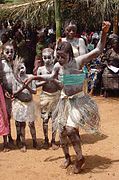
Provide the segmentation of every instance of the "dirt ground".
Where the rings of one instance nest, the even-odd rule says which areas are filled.
[[[72,174],[72,169],[73,165],[66,170],[63,170],[59,167],[63,160],[63,153],[61,148],[55,151],[54,152],[51,148],[47,150],[41,148],[38,150],[34,150],[32,147],[32,143],[30,135],[28,125],[26,128],[26,134],[27,152],[25,153],[20,152],[20,150],[16,148],[7,153],[2,153],[2,138],[0,138],[0,180],[43,180],[79,180],[77,179],[86,180],[90,179],[93,180],[119,180],[119,98],[111,98],[97,97],[93,97],[96,101],[99,107],[100,114],[101,118],[101,129],[102,135],[90,135],[81,130],[80,131],[82,142],[83,153],[86,160],[85,165],[81,173],[77,175]],[[36,122],[37,136],[39,145],[43,145],[43,140],[42,123],[38,115]],[[16,132],[14,124],[14,120],[12,120],[12,133],[14,140],[16,137]],[[74,149],[70,146],[70,151],[73,161],[75,157]],[[51,123],[49,123],[49,139],[51,139]],[[37,104],[38,102],[38,94],[35,97]],[[57,141],[59,141],[58,134],[57,135]]]

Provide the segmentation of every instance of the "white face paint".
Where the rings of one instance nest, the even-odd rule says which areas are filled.
[[[42,56],[44,63],[44,64],[49,65],[54,64],[54,58],[52,53],[50,52],[43,52]]]
[[[3,51],[3,54],[8,61],[9,61],[13,60],[14,54],[14,50],[13,46],[7,45],[6,45]]]
[[[20,77],[26,74],[26,68],[24,64],[20,64],[18,68],[18,73],[19,77]]]

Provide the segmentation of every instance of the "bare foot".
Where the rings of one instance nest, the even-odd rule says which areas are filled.
[[[45,149],[49,149],[50,145],[49,146],[49,142],[45,141],[43,145],[44,150]]]
[[[54,150],[56,150],[60,147],[55,143],[51,143],[52,149]]]
[[[9,152],[10,150],[11,149],[7,146],[9,145],[4,145],[3,150],[3,152]]]
[[[24,146],[19,150],[22,152],[26,152],[27,151],[26,146]]]
[[[66,161],[62,162],[64,163],[59,166],[63,169],[66,169],[71,163],[71,162],[70,158],[68,158],[64,160]]]
[[[11,138],[13,137],[9,138],[9,146],[10,148],[14,148],[15,147],[14,140]]]
[[[85,161],[84,157],[81,157],[83,158],[78,161],[76,161],[74,168],[74,172],[73,170],[74,174],[77,174],[81,172],[81,169],[85,162]]]

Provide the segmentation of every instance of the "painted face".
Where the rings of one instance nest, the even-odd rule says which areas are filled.
[[[25,73],[26,75],[26,68],[24,64],[20,64],[18,68],[18,73],[20,77],[24,75]]]
[[[66,35],[69,39],[73,39],[75,37],[77,29],[75,25],[68,25],[65,29],[65,33]]]
[[[69,55],[66,53],[59,51],[57,51],[57,60],[61,66],[62,66],[68,62],[69,60]]]
[[[52,54],[53,53],[48,52],[44,52],[42,55],[42,56],[44,63],[45,64],[50,65],[54,63],[54,58]]]
[[[9,61],[13,60],[14,54],[14,50],[13,46],[7,45],[6,45],[3,51],[3,54],[8,61]]]

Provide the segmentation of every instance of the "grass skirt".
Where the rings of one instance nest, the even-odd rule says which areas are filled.
[[[60,91],[54,92],[55,93],[50,93],[43,91],[42,92],[40,95],[40,102],[41,114],[41,118],[46,119],[48,119],[51,115],[55,108],[59,100],[60,96]]]
[[[54,123],[53,124],[53,128],[54,132],[58,127],[60,131],[61,129],[62,131],[63,127],[67,125],[67,121],[68,119],[72,120],[73,124],[78,128],[79,126],[84,129],[88,132],[90,133],[94,133],[98,132],[100,119],[98,112],[98,108],[96,103],[92,100],[90,96],[86,94],[83,93],[85,92],[81,92],[72,96],[68,96],[63,93],[61,93],[61,96],[59,101],[53,114]]]

